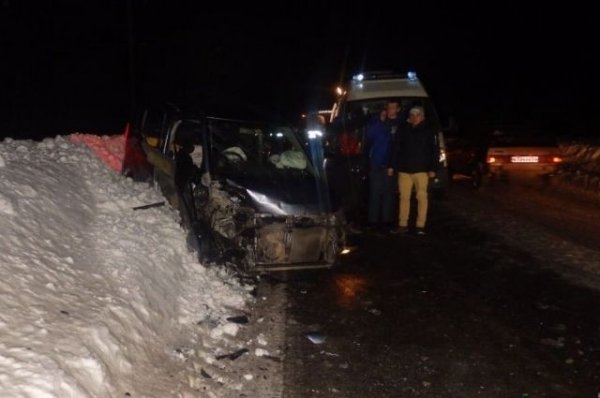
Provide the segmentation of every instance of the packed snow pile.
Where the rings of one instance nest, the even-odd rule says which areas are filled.
[[[557,177],[554,182],[558,187],[573,189],[577,192],[588,196],[600,200],[600,147],[596,145],[580,143],[562,145],[561,150],[563,154],[563,162],[559,170]]]
[[[113,170],[117,172],[121,172],[123,168],[123,164],[125,153],[126,138],[125,134],[119,135],[94,135],[78,133],[69,135],[69,139],[74,143],[88,145],[102,161]]]
[[[237,397],[252,378],[227,376],[216,364],[218,355],[234,351],[243,345],[236,336],[239,326],[227,321],[228,317],[239,316],[253,300],[250,290],[222,268],[200,266],[195,255],[187,250],[184,230],[180,227],[177,213],[167,206],[135,211],[133,207],[164,201],[163,197],[147,184],[136,182],[113,171],[100,161],[86,145],[76,144],[90,138],[71,139],[59,137],[38,142],[7,139],[0,143],[0,344],[0,395],[4,397],[221,397],[233,392]],[[211,390],[203,377],[207,372],[220,382],[221,390]]]

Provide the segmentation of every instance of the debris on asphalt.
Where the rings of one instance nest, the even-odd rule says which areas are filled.
[[[211,379],[212,377],[211,375],[207,373],[204,369],[200,369],[202,370],[200,372],[203,377]]]
[[[264,346],[268,345],[268,343],[263,333],[260,333],[257,337],[256,339],[258,344],[262,346]]]
[[[234,352],[227,354],[216,356],[216,359],[219,360],[227,358],[231,360],[234,360],[238,358],[245,353],[249,351],[247,348],[243,348]]]
[[[282,362],[282,359],[278,357],[270,355],[263,355],[263,358],[279,363]]]
[[[268,356],[269,354],[270,353],[266,350],[261,348],[257,348],[255,351],[255,354],[257,357]]]
[[[374,315],[378,316],[381,315],[382,312],[380,310],[374,308],[370,309],[367,311]]]
[[[558,339],[546,338],[542,339],[540,342],[541,344],[550,346],[556,348],[561,348],[565,346],[564,342],[565,338],[563,337],[559,337]]]
[[[136,210],[142,210],[151,208],[160,207],[165,205],[165,201],[159,201],[161,202],[157,202],[145,205],[138,206],[131,208],[135,211]]]
[[[241,315],[239,316],[234,316],[226,318],[227,321],[239,324],[247,324],[249,321],[248,317],[245,315]]]
[[[317,344],[321,344],[325,342],[326,338],[326,336],[318,332],[310,332],[305,335],[312,343]]]

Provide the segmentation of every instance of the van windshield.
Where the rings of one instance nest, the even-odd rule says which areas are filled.
[[[393,98],[381,98],[356,101],[350,101],[346,102],[341,110],[341,116],[343,120],[353,120],[361,127],[370,119],[379,115],[384,108],[387,101],[391,100],[395,100],[399,102],[401,109],[399,116],[401,120],[407,120],[409,109],[415,106],[422,106],[425,110],[425,120],[439,131],[441,127],[438,116],[432,101],[427,97],[395,97]]]

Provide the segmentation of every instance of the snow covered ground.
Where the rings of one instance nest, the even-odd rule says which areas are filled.
[[[132,207],[164,201],[163,197],[146,183],[136,182],[117,173],[122,137],[57,136],[40,142],[6,139],[0,143],[0,343],[0,397],[221,397],[258,396],[256,391],[268,391],[273,380],[262,375],[264,387],[250,369],[268,353],[271,336],[266,331],[274,329],[268,320],[252,320],[265,324],[265,334],[251,336],[244,325],[226,318],[247,314],[257,300],[252,294],[253,286],[244,285],[222,267],[203,267],[186,247],[185,234],[178,221],[178,215],[167,206],[135,211]],[[219,356],[238,351],[241,360]],[[271,371],[263,362],[262,371]]]
[[[279,397],[282,389],[281,375],[283,355],[282,327],[285,323],[285,290],[263,283],[257,293],[256,286],[244,285],[223,267],[203,267],[186,247],[185,231],[180,227],[177,213],[167,206],[137,210],[133,207],[164,201],[160,193],[145,183],[136,182],[121,175],[125,136],[96,136],[76,134],[37,142],[6,139],[0,143],[0,340],[0,396],[36,398],[59,397]],[[595,196],[594,184],[600,161],[600,150],[596,147],[571,149],[568,172],[573,176],[587,175],[586,188]],[[248,323],[235,322],[227,318],[236,317],[247,318]],[[580,188],[568,181],[561,189]]]
[[[553,186],[563,191],[567,191],[576,196],[600,203],[600,146],[588,143],[567,143],[560,145],[564,160],[555,179],[552,180]]]

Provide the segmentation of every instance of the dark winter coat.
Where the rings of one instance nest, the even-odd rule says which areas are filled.
[[[411,124],[403,125],[396,135],[393,145],[393,149],[390,163],[390,167],[394,169],[398,172],[411,173],[437,171],[439,160],[439,149],[436,137],[437,133],[433,127],[424,121],[413,127]]]
[[[391,159],[391,149],[393,140],[396,132],[399,128],[400,124],[400,119],[388,119],[381,121],[378,116],[369,121],[367,128],[367,136],[368,154],[370,161],[371,167],[387,167]]]

